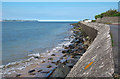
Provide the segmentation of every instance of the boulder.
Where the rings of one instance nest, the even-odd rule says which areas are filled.
[[[63,64],[59,64],[55,71],[53,73],[50,77],[60,77],[65,78],[69,72],[70,70],[71,69],[67,66]]]

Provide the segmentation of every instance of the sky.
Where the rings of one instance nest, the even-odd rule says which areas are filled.
[[[119,2],[119,0],[0,0],[3,2]]]
[[[110,9],[118,9],[118,3],[116,2],[3,2],[2,5],[2,19],[20,20],[36,20],[34,19],[43,20],[77,20],[90,19],[94,19],[94,16],[101,13],[106,11]]]

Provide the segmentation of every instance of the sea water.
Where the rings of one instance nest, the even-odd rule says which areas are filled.
[[[34,22],[30,21],[32,22],[2,22],[2,64],[5,65],[9,63],[18,61],[27,59],[30,54],[42,53],[47,51],[48,50],[52,49],[58,45],[59,44],[65,41],[65,38],[68,38],[70,36],[70,32],[69,30],[73,27],[69,25],[73,23],[67,22]]]

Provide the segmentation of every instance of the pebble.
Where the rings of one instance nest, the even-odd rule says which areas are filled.
[[[49,65],[48,64],[47,68],[51,68],[53,66]]]
[[[53,58],[48,58],[48,60],[53,60]]]
[[[37,73],[28,73],[31,75],[35,75]]]
[[[66,64],[67,60],[66,59],[62,59],[61,61],[60,59],[60,63],[65,64]]]
[[[42,63],[45,63],[45,61],[42,61]]]
[[[49,73],[51,71],[46,71],[48,70],[44,71],[41,71],[41,73]]]
[[[31,73],[35,71],[35,69],[31,70],[29,70],[28,73]]]
[[[17,77],[21,76],[21,74],[16,74],[16,78]]]
[[[42,70],[43,69],[39,70],[36,72],[41,72]]]
[[[53,56],[55,56],[55,54],[50,55]]]
[[[53,63],[57,65],[60,61],[59,58],[58,60],[54,60],[50,63]]]

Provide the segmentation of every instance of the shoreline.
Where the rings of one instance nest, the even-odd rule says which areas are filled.
[[[60,49],[57,50],[57,52],[54,48],[52,51],[48,51],[47,54],[49,55],[44,54],[39,56],[39,55],[35,57],[35,61],[31,59],[32,64],[23,69],[17,70],[12,74],[7,74],[3,76],[8,77],[57,77],[55,76],[59,77],[63,76],[64,77],[67,75],[70,70],[76,63],[80,58],[85,51],[86,51],[90,44],[90,39],[86,34],[85,36],[83,32],[82,34],[82,31],[80,27],[76,26],[74,24],[70,24],[70,25],[74,25],[75,26],[71,29],[73,31],[73,35],[71,35],[68,43],[65,43],[68,45],[62,44],[61,45]],[[56,74],[59,73],[63,73],[61,72],[60,71],[61,68],[63,71],[63,66],[65,66],[64,72],[65,70],[68,71],[64,73],[64,75]]]

